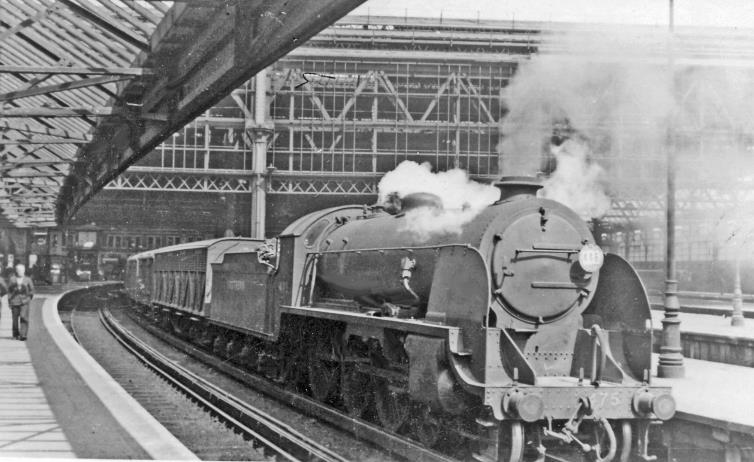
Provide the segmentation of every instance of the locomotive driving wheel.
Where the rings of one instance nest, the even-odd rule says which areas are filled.
[[[501,462],[522,462],[524,457],[525,441],[525,434],[522,422],[511,422],[500,424],[500,432],[499,453],[498,460]]]
[[[368,375],[358,370],[358,367],[352,363],[346,363],[341,378],[341,393],[344,407],[348,414],[353,417],[361,417],[364,412],[370,404],[371,390],[371,381]]]
[[[425,446],[430,447],[435,446],[443,436],[443,429],[442,422],[432,411],[429,405],[424,404],[414,406],[410,421],[410,426],[416,436]]]
[[[340,368],[342,353],[342,349],[337,340],[337,336],[333,336],[328,339],[321,339],[316,342],[316,347],[309,350],[309,359],[307,364],[309,383],[309,387],[311,391],[312,397],[321,402],[327,402],[331,400],[338,387],[340,376]]]
[[[376,410],[380,421],[383,426],[389,430],[394,431],[398,430],[408,418],[410,408],[408,395],[400,390],[394,388],[387,379],[379,377],[374,377],[374,393]]]
[[[608,434],[604,427],[596,424],[593,431],[595,443],[598,447],[597,460],[605,460],[609,459],[619,462],[628,462],[630,459],[633,432],[630,421],[621,421],[612,429],[613,435],[612,439]]]
[[[340,370],[339,363],[320,358],[316,352],[311,352],[308,364],[308,368],[309,386],[311,391],[312,397],[321,402],[326,402],[330,400],[337,387],[340,377]]]
[[[630,458],[632,446],[633,434],[631,423],[628,421],[622,421],[620,424],[620,430],[618,444],[618,462],[628,462]]]
[[[301,349],[291,344],[284,344],[279,347],[276,357],[275,370],[272,380],[281,384],[288,390],[295,391],[303,388],[306,383],[304,373],[306,369],[305,364],[307,356]]]

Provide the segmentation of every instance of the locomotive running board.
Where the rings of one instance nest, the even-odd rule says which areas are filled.
[[[281,313],[303,316],[313,316],[331,320],[363,325],[375,328],[393,329],[405,332],[410,332],[433,337],[448,339],[450,343],[449,347],[452,352],[458,352],[458,341],[460,333],[460,328],[420,320],[372,316],[361,313],[347,312],[332,309],[315,307],[297,307],[285,305],[281,305],[280,309]]]

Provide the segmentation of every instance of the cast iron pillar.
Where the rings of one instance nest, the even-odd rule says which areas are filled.
[[[743,306],[740,271],[740,259],[736,258],[735,270],[734,289],[732,302],[733,306],[733,311],[731,321],[731,326],[743,326],[745,323],[743,313]]]
[[[265,239],[266,214],[267,170],[267,144],[272,132],[272,125],[267,119],[268,106],[267,95],[269,87],[266,69],[261,69],[254,78],[254,120],[246,120],[246,133],[251,137],[252,145],[252,170],[253,176],[251,180],[252,184],[251,224],[250,237],[260,239]]]
[[[657,376],[669,378],[677,378],[685,376],[685,368],[683,362],[680,329],[680,305],[677,294],[678,286],[676,278],[675,245],[675,215],[676,203],[675,199],[676,163],[675,135],[674,130],[674,114],[670,115],[667,144],[667,169],[666,220],[667,226],[666,271],[663,327]],[[669,32],[668,61],[671,95],[675,95],[674,55],[673,44],[674,37],[673,0],[669,0]]]

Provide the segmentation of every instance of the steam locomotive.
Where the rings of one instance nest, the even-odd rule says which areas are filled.
[[[391,431],[407,434],[429,446],[470,448],[466,457],[484,461],[543,460],[552,453],[572,453],[594,460],[652,460],[647,452],[650,423],[671,419],[676,407],[669,389],[650,384],[652,334],[650,308],[644,288],[633,267],[619,256],[601,252],[587,226],[572,210],[557,202],[536,197],[539,182],[526,178],[505,178],[497,183],[501,198],[464,225],[460,233],[436,234],[419,239],[406,223],[413,211],[441,209],[437,196],[420,192],[402,198],[400,209],[348,205],[315,212],[298,219],[273,241],[229,238],[183,244],[138,254],[128,259],[125,289],[130,297],[153,321],[233,362],[358,417],[371,419]]]

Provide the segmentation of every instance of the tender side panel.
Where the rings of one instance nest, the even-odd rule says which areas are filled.
[[[206,273],[206,248],[188,249],[156,255],[152,269],[153,285],[152,301],[158,304],[199,315],[204,315],[203,299]]]
[[[259,262],[256,251],[251,253],[225,254],[222,264],[212,264],[213,277],[212,298],[213,309],[210,317],[211,321],[246,331],[254,335],[264,337],[274,337],[277,330],[277,321],[278,317],[275,311],[273,278],[269,267]]]

